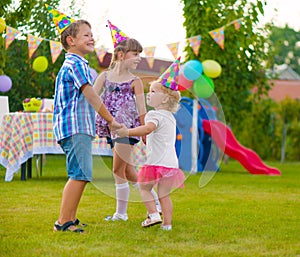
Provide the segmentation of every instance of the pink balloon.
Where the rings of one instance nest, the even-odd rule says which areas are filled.
[[[191,86],[192,88],[193,82],[192,80],[189,80],[184,76],[183,72],[181,73],[179,73],[178,84],[178,89],[179,91],[183,91],[189,89]]]
[[[2,92],[6,92],[10,90],[12,86],[12,82],[10,78],[11,77],[9,77],[5,75],[1,75],[0,78],[0,91]]]

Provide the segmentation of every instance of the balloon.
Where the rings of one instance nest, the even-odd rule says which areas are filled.
[[[10,90],[12,86],[12,82],[10,78],[11,77],[9,77],[5,75],[1,75],[0,78],[0,91],[2,92],[6,92]]]
[[[183,91],[189,89],[191,86],[192,88],[193,82],[192,80],[189,80],[186,78],[185,77],[183,73],[184,72],[179,72],[178,85],[178,89],[179,91]]]
[[[92,83],[94,83],[98,75],[97,71],[94,69],[90,67],[90,71],[92,78]]]
[[[36,58],[35,59],[33,62],[33,66],[32,64],[33,70],[35,70],[37,72],[41,72],[41,73],[45,71],[48,67],[48,61],[46,57],[44,56],[40,56]]]
[[[206,60],[202,62],[203,69],[203,73],[207,76],[211,78],[215,78],[219,76],[220,76],[222,69],[219,63],[213,60]]]
[[[214,84],[212,80],[212,79],[205,75],[202,75],[201,77],[194,82],[193,87],[195,94],[200,98],[207,98],[211,96],[214,92]]]
[[[5,30],[6,26],[6,23],[4,19],[0,18],[0,33],[1,33]]]
[[[186,79],[187,78],[189,80],[194,80],[198,79],[201,75],[203,71],[202,65],[200,61],[196,60],[190,60],[185,63],[183,69],[183,73]]]

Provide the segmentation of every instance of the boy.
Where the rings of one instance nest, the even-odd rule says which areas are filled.
[[[55,86],[54,110],[53,119],[54,133],[58,142],[65,153],[67,161],[68,179],[63,191],[61,207],[59,219],[54,223],[54,231],[69,231],[83,233],[84,229],[76,227],[80,224],[76,216],[77,209],[86,184],[92,180],[92,141],[95,135],[95,109],[107,122],[112,130],[121,127],[119,123],[115,122],[112,116],[107,110],[91,85],[92,79],[87,61],[83,56],[94,51],[94,40],[91,30],[91,26],[86,20],[75,20],[63,14],[49,6],[46,6],[61,36],[61,41],[63,48],[67,51],[64,62],[57,76]]]

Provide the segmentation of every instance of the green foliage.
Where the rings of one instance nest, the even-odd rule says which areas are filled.
[[[276,27],[277,26],[272,27],[271,33],[269,37],[269,41],[270,49],[273,53],[270,57],[267,64],[271,69],[275,65],[287,64],[295,71],[300,75],[300,69],[299,65],[300,59],[300,49],[299,45],[300,37],[300,33],[291,28],[286,25],[284,28]]]
[[[214,79],[215,91],[223,108],[227,121],[232,125],[233,131],[243,118],[246,111],[251,111],[251,106],[252,94],[251,90],[255,84],[258,89],[259,94],[266,92],[269,88],[266,82],[266,77],[262,65],[262,61],[266,59],[266,55],[264,47],[266,40],[263,31],[255,30],[254,26],[258,21],[258,15],[263,13],[263,1],[257,1],[256,4],[245,0],[240,1],[234,0],[205,0],[201,1],[195,0],[183,0],[186,32],[186,37],[201,35],[202,39],[199,57],[195,55],[189,46],[186,47],[187,57],[189,60],[196,59],[203,61],[207,59],[212,59],[218,62],[222,67],[222,73],[220,77]],[[243,18],[241,27],[238,31],[232,25],[225,28],[225,47],[223,51],[210,36],[208,32],[226,25],[239,18]]]
[[[22,0],[19,4],[12,7],[10,1],[1,1],[0,6],[0,16],[5,20],[7,25],[19,30],[23,36],[14,40],[6,51],[5,48],[5,38],[0,37],[0,73],[5,74],[11,78],[13,85],[11,90],[4,94],[9,96],[10,112],[23,110],[22,103],[24,99],[29,97],[52,98],[54,91],[55,78],[64,60],[64,50],[54,64],[52,64],[49,42],[49,40],[59,41],[59,35],[45,7],[45,3],[55,7],[59,4],[60,0],[50,0],[46,2],[43,0],[35,0],[28,1]],[[28,44],[26,38],[28,34],[42,38],[43,40],[30,60],[28,56]],[[47,70],[42,73],[35,72],[32,68],[32,63],[37,56],[45,56],[49,64]],[[97,67],[98,63],[96,55],[92,54],[88,59],[92,67]],[[72,14],[80,12],[73,11],[73,6],[71,6]],[[77,14],[72,17],[77,17]]]
[[[235,134],[238,140],[244,145],[254,150],[264,159],[280,160],[281,154],[281,147],[283,135],[283,126],[287,125],[288,127],[287,133],[286,156],[286,160],[292,161],[296,161],[300,159],[299,149],[300,141],[300,135],[299,131],[300,125],[299,120],[300,122],[300,103],[299,101],[288,98],[280,103],[276,103],[269,99],[264,99],[255,101],[250,112],[245,113],[243,121],[236,128]]]

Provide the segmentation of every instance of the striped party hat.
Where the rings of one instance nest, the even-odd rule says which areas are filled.
[[[107,22],[108,22],[109,27],[111,31],[112,40],[114,45],[114,48],[116,48],[116,47],[120,42],[125,40],[128,39],[128,36],[117,27],[114,25],[108,20]]]
[[[180,64],[180,58],[182,57],[178,57],[169,67],[158,79],[157,81],[163,85],[164,86],[173,90],[178,91],[178,83]]]
[[[55,25],[58,30],[59,34],[60,34],[68,27],[74,22],[76,21],[75,19],[68,16],[61,12],[46,4],[45,5],[50,15],[50,17],[53,21]]]

